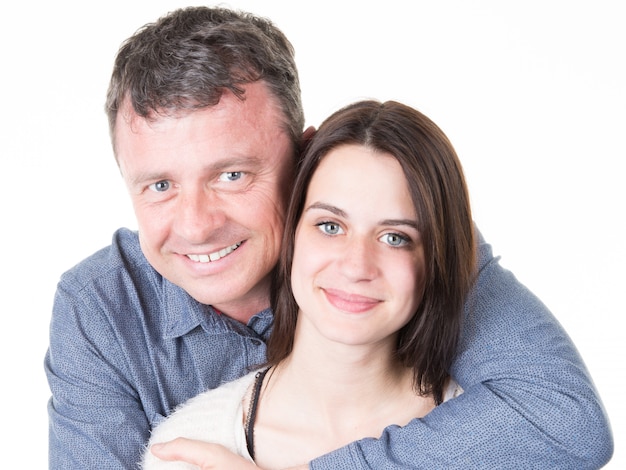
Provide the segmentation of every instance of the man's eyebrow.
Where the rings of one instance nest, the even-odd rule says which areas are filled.
[[[168,173],[147,172],[143,172],[136,175],[129,180],[130,186],[135,186],[142,185],[149,181],[152,182],[167,180],[169,179]]]
[[[243,156],[237,156],[235,157],[221,159],[210,163],[204,166],[203,171],[208,172],[219,172],[229,170],[235,171],[239,170],[254,170],[262,166],[262,159],[257,157]],[[138,174],[130,179],[130,184],[133,186],[141,185],[148,181],[152,182],[172,179],[169,172],[161,172],[157,171],[153,172],[147,171]]]
[[[205,170],[214,171],[222,171],[228,169],[236,171],[238,167],[245,167],[242,169],[256,168],[261,167],[263,163],[263,159],[256,156],[235,156],[218,160],[204,166]]]

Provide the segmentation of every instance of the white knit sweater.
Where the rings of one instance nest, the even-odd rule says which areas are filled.
[[[179,407],[166,419],[157,426],[153,431],[144,455],[142,466],[143,470],[197,470],[196,466],[178,462],[168,462],[160,460],[152,455],[149,448],[153,444],[172,440],[178,437],[182,437],[220,444],[237,454],[242,456],[252,461],[247,448],[244,429],[242,401],[247,391],[253,382],[257,371],[254,371],[239,379],[222,385],[216,389],[210,390],[190,399]],[[462,389],[451,379],[444,393],[444,401],[451,399],[462,393]]]
[[[152,444],[173,440],[178,437],[183,437],[220,444],[232,451],[252,461],[247,449],[244,431],[242,401],[246,392],[255,379],[256,370],[237,380],[222,385],[216,389],[210,390],[190,399],[179,407],[153,430],[141,465],[144,470],[197,470],[196,466],[178,462],[169,462],[163,461],[153,456],[149,449]]]

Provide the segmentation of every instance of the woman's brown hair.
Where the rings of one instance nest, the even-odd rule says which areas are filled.
[[[273,303],[275,319],[273,332],[268,343],[268,363],[277,364],[291,353],[298,311],[290,285],[295,233],[303,208],[309,183],[320,161],[332,150],[342,145],[355,144],[395,157],[403,169],[418,218],[418,228],[423,242],[426,266],[426,280],[423,299],[411,320],[399,332],[396,355],[402,364],[413,369],[415,390],[423,394],[433,394],[437,401],[441,401],[449,367],[455,355],[461,327],[464,303],[474,276],[475,257],[474,234],[468,192],[461,165],[454,149],[447,137],[429,118],[411,107],[395,102],[360,101],[341,109],[325,120],[308,146],[300,163],[291,201],[287,214],[280,261],[275,273]],[[355,168],[355,178],[359,171]]]

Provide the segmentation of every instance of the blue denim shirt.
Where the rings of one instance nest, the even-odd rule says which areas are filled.
[[[152,427],[179,404],[202,391],[238,377],[265,359],[265,341],[271,330],[271,311],[258,312],[245,326],[192,299],[186,292],[164,279],[148,263],[140,249],[136,233],[123,229],[115,233],[112,244],[63,274],[56,293],[45,367],[52,395],[49,405],[49,463],[51,469],[135,469]],[[441,405],[423,419],[417,419],[404,428],[391,426],[380,439],[364,439],[311,462],[311,469],[452,468],[598,468],[610,458],[613,447],[612,436],[601,402],[575,347],[550,312],[492,257],[490,247],[481,240],[478,282],[468,303],[461,348],[451,372],[466,393]]]

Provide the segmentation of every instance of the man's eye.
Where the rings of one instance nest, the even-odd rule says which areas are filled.
[[[170,182],[166,180],[162,180],[157,182],[150,185],[149,184],[149,189],[156,192],[163,192],[167,191],[170,187]]]
[[[324,222],[317,224],[317,225],[322,232],[328,235],[334,235],[339,234],[342,232],[341,227],[337,224],[333,222]]]
[[[404,246],[409,243],[409,240],[404,236],[397,233],[387,233],[380,238],[381,241],[393,247],[399,247]]]
[[[219,179],[221,181],[225,181],[229,182],[232,181],[236,181],[242,178],[243,174],[243,172],[239,171],[234,171],[232,172],[225,172],[220,174]]]

